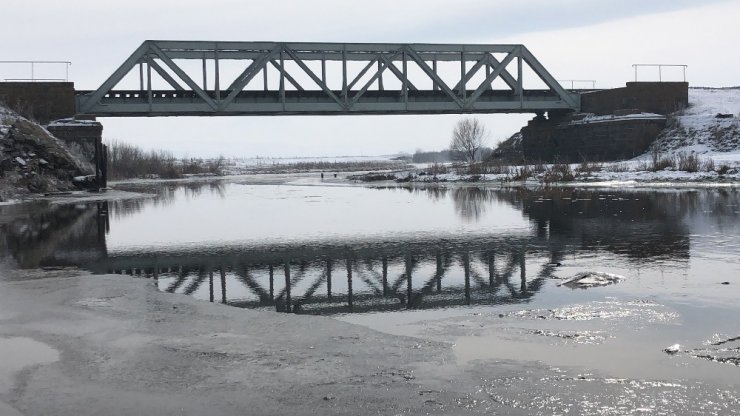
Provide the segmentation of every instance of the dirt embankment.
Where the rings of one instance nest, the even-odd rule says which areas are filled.
[[[40,125],[0,106],[0,202],[30,194],[63,191],[74,189],[72,179],[77,176],[90,174],[84,163],[71,154],[65,145]]]

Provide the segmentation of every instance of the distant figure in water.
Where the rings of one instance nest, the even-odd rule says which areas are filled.
[[[322,171],[321,175],[321,179],[324,179],[324,174]]]
[[[336,178],[337,177],[337,173],[334,173],[334,178]]]

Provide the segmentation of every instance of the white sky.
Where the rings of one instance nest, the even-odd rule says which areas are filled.
[[[2,50],[0,60],[71,60],[70,77],[78,89],[95,89],[146,39],[372,42],[524,43],[557,79],[595,79],[598,87],[617,87],[634,78],[633,63],[689,64],[687,75],[692,86],[740,86],[740,54],[736,53],[740,40],[740,1],[736,0],[560,0],[403,0],[350,1],[346,0],[289,0],[253,1],[249,0],[173,1],[139,0],[112,2],[101,0],[4,0],[0,6]],[[447,147],[453,125],[461,116],[402,116],[157,118],[103,119],[105,138],[130,142],[146,148],[168,149],[183,156],[268,156],[373,155],[420,149],[435,150]],[[531,115],[488,115],[480,117],[492,132],[491,144],[509,136],[527,122]],[[0,64],[0,79],[28,76],[27,69]],[[64,77],[63,68],[37,69],[36,77]],[[680,81],[680,73],[666,75]],[[645,81],[653,74],[644,73],[640,77]]]

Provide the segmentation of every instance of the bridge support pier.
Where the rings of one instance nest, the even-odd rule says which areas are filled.
[[[94,116],[80,115],[74,117],[58,120],[52,122],[47,126],[47,130],[57,138],[64,142],[73,154],[81,155],[84,159],[84,161],[89,163],[89,170],[95,177],[95,186],[99,189],[107,187],[107,159],[108,153],[106,145],[102,143],[102,136],[103,126]]]

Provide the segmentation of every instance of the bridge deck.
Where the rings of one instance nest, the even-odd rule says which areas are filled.
[[[367,91],[360,100],[350,107],[344,106],[332,99],[323,91],[284,91],[284,99],[278,91],[242,91],[237,94],[227,109],[219,110],[211,107],[192,91],[157,90],[151,92],[151,101],[147,91],[129,90],[110,91],[101,100],[95,111],[96,116],[106,117],[146,115],[151,116],[169,116],[182,115],[203,116],[226,115],[291,115],[412,114],[502,113],[547,111],[572,109],[570,105],[562,101],[558,95],[548,90],[526,90],[522,96],[506,90],[490,90],[482,93],[476,102],[464,111],[444,93],[440,91],[409,91],[406,99],[401,90]],[[231,91],[226,90],[218,92],[210,90],[205,93],[213,99],[228,96]],[[84,100],[91,91],[77,91],[77,101]],[[338,97],[342,91],[333,91]]]

